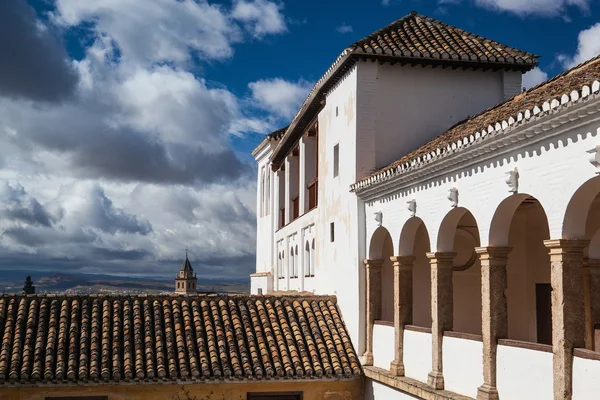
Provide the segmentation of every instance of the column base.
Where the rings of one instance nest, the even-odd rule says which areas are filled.
[[[443,390],[444,388],[444,380],[443,375],[441,372],[433,371],[428,374],[428,385],[437,390]]]
[[[390,372],[392,375],[399,376],[403,376],[405,375],[405,371],[404,366],[402,361],[393,360],[390,365]]]
[[[496,387],[492,387],[487,385],[483,385],[478,388],[477,399],[478,400],[497,400],[499,399],[499,395]]]
[[[359,359],[360,363],[365,366],[372,366],[373,364],[373,356],[372,352],[365,352]]]

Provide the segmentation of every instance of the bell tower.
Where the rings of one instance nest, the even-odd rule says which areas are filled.
[[[185,260],[182,267],[176,277],[175,289],[175,293],[180,294],[193,294],[197,293],[197,278],[194,272],[188,257],[188,253],[186,248],[186,255]]]

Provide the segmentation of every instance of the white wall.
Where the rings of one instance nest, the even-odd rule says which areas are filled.
[[[482,71],[423,68],[414,68],[410,66],[390,65],[379,65],[379,63],[368,63],[369,68],[377,68],[377,111],[375,115],[376,153],[376,167],[381,168],[426,143],[469,115],[474,115],[487,108],[504,100],[503,72]]]
[[[574,357],[573,370],[573,400],[594,400],[598,399],[600,391],[600,361],[581,358],[579,357]]]
[[[553,399],[553,354],[550,352],[539,351],[502,345],[498,345],[497,358],[497,386],[500,398],[513,400],[548,399]]]
[[[446,336],[443,337],[443,372],[445,385],[445,389],[457,393],[474,398],[477,398],[477,388],[483,384],[483,346],[481,341],[462,339]]]
[[[385,325],[375,324],[373,331],[373,365],[376,367],[389,370],[390,364],[394,358],[394,327]]]
[[[432,346],[431,333],[426,333],[406,330],[404,331],[403,346],[403,351],[405,371],[406,376],[426,383],[429,373],[432,369]]]
[[[409,394],[404,393],[397,390],[377,382],[370,379],[366,379],[365,384],[365,400],[409,400],[418,399],[418,398]]]

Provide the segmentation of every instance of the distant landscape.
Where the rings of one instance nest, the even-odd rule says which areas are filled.
[[[129,277],[88,274],[70,274],[48,271],[40,272],[8,271],[0,271],[0,293],[21,293],[26,276],[31,275],[37,293],[86,294],[94,293],[103,294],[138,294],[142,293],[155,294],[170,293],[174,291],[174,280],[165,280],[140,277]],[[249,293],[249,279],[233,279],[227,280],[198,278],[198,291],[214,293]]]

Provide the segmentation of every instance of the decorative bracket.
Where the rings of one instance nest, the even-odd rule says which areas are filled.
[[[377,222],[378,227],[381,227],[382,225],[382,218],[383,220],[382,212],[380,211],[374,213],[376,222]]]
[[[451,207],[455,208],[458,204],[458,189],[455,187],[454,187],[449,190],[447,198],[449,199],[451,203]]]
[[[519,176],[518,169],[515,167],[513,171],[510,171],[506,172],[507,177],[505,181],[509,187],[509,192],[513,193],[517,193],[518,191],[518,184]]]
[[[407,208],[409,211],[411,215],[411,217],[414,217],[416,214],[416,207],[417,207],[415,198],[411,200],[407,201]]]
[[[596,174],[600,174],[600,145],[598,145],[591,149],[586,152],[589,154],[588,161],[591,163],[597,168],[597,170]]]

